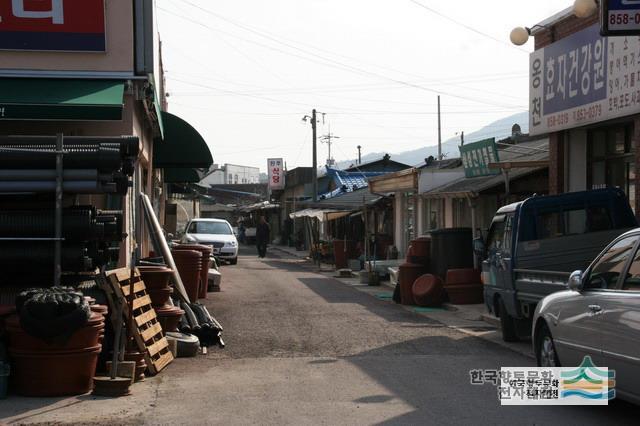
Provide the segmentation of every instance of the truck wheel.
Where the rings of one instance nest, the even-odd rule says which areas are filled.
[[[516,330],[516,321],[513,317],[509,315],[502,299],[499,299],[499,314],[501,327],[502,337],[505,342],[515,342],[519,340]]]

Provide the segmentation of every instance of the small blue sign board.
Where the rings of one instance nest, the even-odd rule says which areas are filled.
[[[605,36],[636,35],[640,35],[640,0],[601,0],[602,7],[601,26],[601,35]]]

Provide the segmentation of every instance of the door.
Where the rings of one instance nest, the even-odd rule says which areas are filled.
[[[616,374],[616,388],[620,391],[633,394],[636,398],[640,398],[640,248],[636,252],[627,272],[619,284],[619,288],[602,294],[598,303],[601,311],[600,317],[602,334],[602,351],[604,359],[603,366],[615,370]]]
[[[558,325],[552,332],[555,341],[561,364],[568,367],[579,366],[586,355],[590,355],[596,365],[605,366],[601,350],[603,341],[602,320],[603,312],[601,302],[603,296],[613,292],[617,288],[621,275],[627,267],[637,240],[637,236],[623,238],[612,245],[598,258],[593,266],[586,275],[583,292],[575,292],[558,306]]]
[[[514,214],[511,213],[495,217],[488,236],[487,245],[487,258],[485,266],[489,273],[489,284],[500,289],[513,290],[511,279],[511,245],[513,220]]]

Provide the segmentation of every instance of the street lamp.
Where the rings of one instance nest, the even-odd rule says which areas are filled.
[[[579,18],[586,18],[591,16],[597,12],[599,7],[599,0],[575,0],[573,10],[574,15]],[[550,28],[542,25],[536,25],[530,28],[526,27],[517,27],[512,30],[510,34],[510,41],[515,45],[519,46],[523,45],[528,41],[529,37],[532,33],[532,29],[539,27],[542,28],[549,29]]]
[[[575,0],[573,8],[574,14],[579,18],[586,18],[596,13],[598,9],[598,0]]]

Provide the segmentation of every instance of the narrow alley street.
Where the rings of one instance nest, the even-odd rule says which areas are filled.
[[[603,424],[631,424],[637,409],[618,400],[608,407],[500,407],[493,385],[473,386],[469,384],[469,370],[533,365],[533,360],[490,342],[469,336],[336,281],[313,272],[308,263],[271,253],[263,261],[246,247],[237,266],[224,266],[223,292],[208,295],[207,303],[225,328],[226,349],[212,348],[207,356],[179,360],[170,366],[170,373],[149,379],[133,388],[134,396],[110,401],[87,396],[75,402],[13,398],[3,405],[0,421],[37,424],[63,423],[174,424],[428,424],[438,419],[438,424]],[[33,403],[43,404],[34,410]]]

